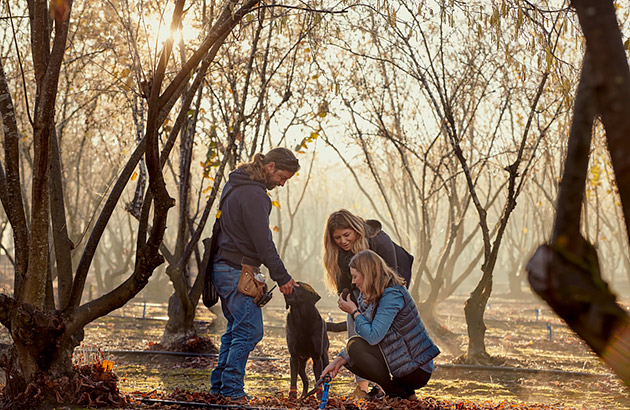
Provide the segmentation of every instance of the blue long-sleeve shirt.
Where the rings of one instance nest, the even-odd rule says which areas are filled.
[[[371,345],[375,345],[382,341],[386,334],[389,330],[395,317],[402,308],[405,300],[396,292],[392,290],[394,288],[386,288],[380,300],[374,319],[370,322],[363,314],[359,315],[355,319],[355,332],[359,335]],[[360,297],[360,305],[363,300],[362,295]]]

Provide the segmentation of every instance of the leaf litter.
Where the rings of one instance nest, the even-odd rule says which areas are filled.
[[[417,391],[418,401],[387,399],[370,402],[349,397],[355,386],[353,376],[344,368],[331,385],[328,409],[369,410],[392,409],[445,409],[466,410],[473,409],[570,410],[630,409],[630,392],[610,372],[593,353],[558,320],[548,313],[539,321],[532,318],[534,307],[494,302],[488,313],[487,349],[492,356],[500,358],[505,366],[545,370],[549,369],[592,373],[595,378],[510,372],[485,372],[440,368],[440,364],[453,363],[456,358],[445,351],[438,359],[435,374],[426,387]],[[78,351],[81,356],[97,348],[104,351],[103,359],[113,362],[114,371],[118,376],[118,387],[128,403],[121,408],[177,409],[185,407],[165,404],[149,404],[138,401],[133,398],[150,398],[169,401],[191,401],[202,403],[225,404],[225,399],[209,395],[210,373],[216,362],[216,358],[203,356],[182,358],[153,357],[121,358],[106,351],[120,349],[148,350],[160,340],[166,322],[118,317],[105,317],[87,326],[85,343]],[[301,403],[288,399],[289,363],[283,329],[283,309],[265,311],[267,326],[264,339],[249,356],[265,358],[270,360],[250,360],[248,364],[245,389],[253,398],[247,406],[265,408],[318,409],[320,404],[312,396]],[[461,316],[444,314],[440,319],[458,334],[458,343],[465,348],[465,324]],[[211,339],[218,347],[221,332],[202,320],[197,327],[200,335]],[[334,357],[344,345],[346,334],[329,333],[331,341],[330,358]],[[309,368],[309,382],[312,386],[315,378]],[[548,335],[548,327],[553,327],[553,340]]]

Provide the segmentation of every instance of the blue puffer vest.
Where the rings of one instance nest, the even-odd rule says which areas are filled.
[[[407,289],[401,286],[393,287],[402,294],[404,299],[404,305],[395,317],[388,332],[378,344],[382,351],[388,365],[391,374],[395,377],[402,377],[421,367],[437,356],[440,352],[439,348],[434,344],[427,331],[412,298]],[[359,300],[362,313],[368,321],[372,322],[378,306],[378,301],[365,305],[361,294]]]

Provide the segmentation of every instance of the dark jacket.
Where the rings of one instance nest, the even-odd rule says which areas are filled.
[[[229,189],[233,190],[223,203],[219,220],[221,228],[218,239],[218,253],[214,261],[222,260],[240,270],[240,260],[234,260],[221,254],[222,249],[232,254],[239,254],[257,260],[266,266],[272,279],[277,282],[279,286],[286,284],[291,278],[279,256],[272,238],[272,233],[269,227],[269,217],[272,207],[271,200],[267,193],[264,183],[250,179],[249,175],[244,171],[238,169],[230,173],[228,181],[223,189],[222,198]]]
[[[383,294],[379,300],[368,305],[363,301],[363,295],[359,295],[359,308],[362,313],[356,316],[355,323],[355,332],[373,346],[378,344],[384,356],[390,372],[393,377],[401,377],[421,368],[426,371],[432,370],[432,360],[441,352],[429,336],[413,300],[407,289],[402,286],[391,286],[386,288]],[[345,350],[340,355],[350,362],[352,362]]]
[[[369,245],[369,249],[373,251],[383,258],[387,265],[395,271],[397,271],[398,267],[397,259],[394,244],[390,237],[382,230],[380,221],[375,220],[366,220],[366,235]],[[338,263],[340,270],[340,274],[337,281],[337,289],[338,293],[342,292],[344,288],[352,289],[351,276],[349,266],[350,261],[355,254],[350,251],[346,251],[340,248],[338,255]]]

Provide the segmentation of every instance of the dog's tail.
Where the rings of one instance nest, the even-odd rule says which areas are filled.
[[[326,322],[326,330],[329,332],[343,332],[347,331],[347,323],[348,322],[345,321],[341,322]]]

